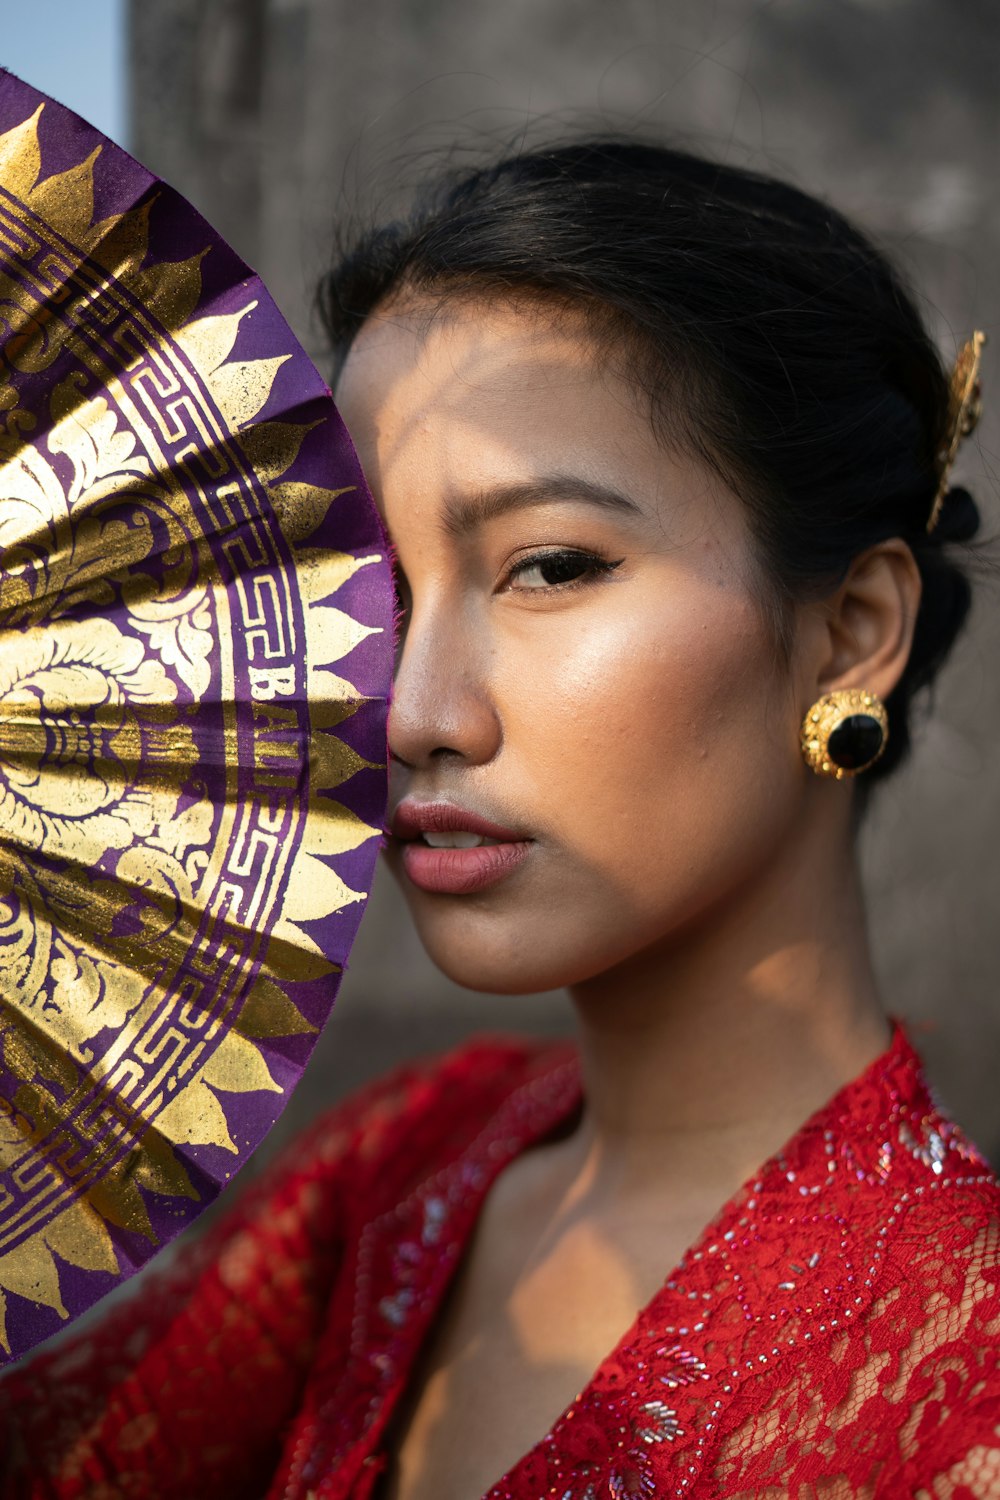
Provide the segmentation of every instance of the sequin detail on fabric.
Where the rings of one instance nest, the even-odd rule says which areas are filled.
[[[727,1203],[549,1431],[489,1491],[485,1500],[619,1500],[674,1496],[735,1500],[897,1500],[904,1496],[983,1500],[1000,1494],[1000,1187],[975,1148],[931,1098],[914,1050],[898,1027],[887,1051],[822,1109]],[[163,1292],[154,1328],[138,1339],[127,1315],[80,1346],[0,1384],[0,1433],[17,1475],[0,1494],[13,1500],[188,1500],[195,1493],[231,1500],[266,1492],[269,1500],[377,1500],[389,1425],[492,1181],[521,1151],[569,1119],[581,1100],[578,1064],[570,1047],[490,1037],[402,1071],[351,1099],[296,1147],[259,1195],[219,1228],[206,1264]]]

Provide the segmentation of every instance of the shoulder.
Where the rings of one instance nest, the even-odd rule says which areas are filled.
[[[893,1141],[883,1145],[886,1161],[883,1224],[876,1241],[885,1243],[887,1271],[892,1270],[896,1280],[908,1277],[921,1266],[936,1267],[944,1281],[958,1276],[1000,1290],[1000,1179],[962,1129],[929,1097],[925,1111],[900,1120]]]
[[[934,1351],[981,1348],[992,1363],[990,1376],[995,1394],[1000,1352],[1000,1181],[980,1151],[934,1098],[921,1068],[905,1061],[893,1075],[890,1102],[872,1112],[853,1136],[846,1127],[838,1141],[840,1184],[831,1187],[826,1202],[836,1210],[854,1273],[864,1281],[857,1296],[867,1328],[878,1327],[886,1355],[897,1354],[910,1369]]]
[[[898,1037],[889,1053],[819,1113],[738,1201],[723,1233],[687,1271],[683,1294],[706,1290],[716,1303],[705,1352],[688,1340],[709,1373],[720,1370],[719,1347],[725,1351],[723,1415],[714,1420],[719,1472],[779,1465],[789,1494],[811,1493],[821,1444],[823,1473],[842,1478],[844,1494],[955,1496],[955,1500],[1000,1500],[1000,1185],[983,1156],[932,1098],[913,1050]],[[724,1298],[740,1307],[730,1326],[719,1310]]]
[[[901,1428],[909,1439],[900,1443],[902,1492],[962,1495],[967,1500],[1000,1500],[1000,1184],[989,1174],[948,1182],[903,1205],[891,1246],[886,1284],[870,1308],[866,1332],[885,1357],[884,1390],[896,1399]]]
[[[868,1264],[861,1268],[871,1283],[869,1301],[854,1333],[864,1343],[867,1374],[876,1377],[881,1416],[893,1438],[899,1493],[953,1494],[979,1500],[1000,1500],[1000,1183],[977,1149],[947,1116],[932,1107],[922,1121],[900,1131],[899,1142],[908,1157],[907,1171],[889,1174],[880,1224],[873,1222],[866,1243]],[[903,1179],[895,1194],[890,1190],[897,1174]]]

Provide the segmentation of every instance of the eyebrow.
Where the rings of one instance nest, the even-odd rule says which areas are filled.
[[[645,514],[642,508],[628,496],[610,487],[573,475],[553,474],[522,481],[498,485],[446,500],[441,524],[444,533],[453,539],[462,539],[483,525],[511,511],[558,501],[581,501],[612,512],[640,517]]]

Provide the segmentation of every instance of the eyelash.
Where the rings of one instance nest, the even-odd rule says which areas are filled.
[[[540,593],[558,591],[563,592],[590,584],[600,577],[608,575],[621,564],[624,559],[612,561],[578,549],[561,549],[536,554],[520,560],[509,570],[506,580],[508,584],[520,574],[533,568],[557,561],[568,560],[586,565],[580,575],[575,578],[539,587],[525,588],[524,592]]]
[[[560,549],[535,554],[520,560],[509,570],[505,581],[507,585],[521,573],[555,560],[569,560],[586,565],[580,575],[575,578],[537,588],[522,589],[523,592],[564,592],[587,585],[608,574],[622,564],[624,558],[612,561],[579,549]],[[405,613],[407,608],[398,577],[394,577],[397,612]]]

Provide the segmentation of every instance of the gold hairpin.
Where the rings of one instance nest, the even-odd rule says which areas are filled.
[[[930,534],[937,523],[949,485],[949,475],[961,441],[973,431],[981,415],[982,403],[981,385],[979,375],[982,349],[986,341],[986,334],[977,330],[960,351],[952,373],[944,441],[938,455],[938,469],[939,483],[926,529]]]

